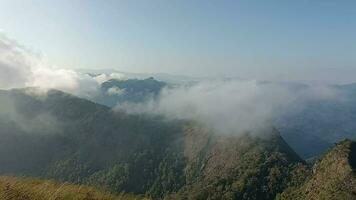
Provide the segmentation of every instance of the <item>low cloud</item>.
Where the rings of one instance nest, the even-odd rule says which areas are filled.
[[[93,77],[99,84],[101,84],[109,80],[114,79],[119,80],[126,79],[125,75],[124,75],[120,73],[115,72],[113,73],[108,73],[110,74],[103,73]]]
[[[31,50],[17,43],[16,41],[9,38],[5,34],[0,34],[0,89],[8,89],[26,87],[35,87],[45,91],[49,89],[57,89],[72,93],[84,97],[93,95],[96,92],[99,85],[98,82],[88,75],[78,73],[73,70],[57,68],[57,67],[50,65],[42,55]]]
[[[255,81],[241,81],[233,80],[223,81],[211,81],[201,82],[192,86],[182,86],[174,88],[167,88],[162,91],[159,97],[140,104],[126,103],[119,105],[114,109],[131,113],[147,113],[163,115],[169,118],[194,120],[203,124],[213,129],[218,132],[231,134],[242,133],[247,131],[258,132],[263,129],[272,125],[272,121],[291,109],[297,108],[296,104],[302,105],[303,102],[318,98],[332,98],[336,97],[336,93],[329,87],[321,88],[308,87],[308,89],[295,89],[282,84],[262,83]]]
[[[6,124],[10,126],[16,125],[16,127],[20,129],[23,133],[34,133],[38,134],[57,133],[61,130],[61,126],[59,121],[52,114],[47,111],[43,110],[34,110],[31,112],[25,112],[29,108],[22,107],[17,104],[16,103],[18,99],[14,99],[17,97],[5,94],[0,97],[0,121],[2,122],[2,126]],[[36,98],[41,101],[41,100],[45,100],[46,96],[40,96],[36,94]]]
[[[309,87],[302,89],[286,84],[266,83],[262,83],[252,80],[216,80],[212,81],[203,81],[193,85],[188,86],[184,85],[172,88],[165,88],[160,94],[158,98],[153,98],[143,103],[122,103],[114,109],[119,110],[123,110],[129,113],[144,113],[164,115],[169,118],[180,119],[194,120],[204,124],[222,133],[240,133],[248,131],[257,131],[271,125],[272,121],[285,113],[295,109],[302,109],[302,106],[305,101],[334,98],[338,96],[332,88],[322,86],[314,87]],[[15,41],[10,39],[3,34],[0,34],[0,89],[6,89],[26,87],[32,87],[39,88],[41,92],[50,89],[57,89],[83,97],[91,98],[96,95],[100,88],[100,84],[110,79],[120,79],[124,78],[122,74],[114,73],[109,75],[103,74],[95,76],[77,72],[73,70],[59,68],[48,64],[43,56],[19,44]],[[111,95],[120,95],[126,91],[113,87],[106,92]]]
[[[116,87],[112,87],[107,90],[107,94],[110,96],[115,96],[113,95],[118,96],[125,94],[125,89],[123,89]]]

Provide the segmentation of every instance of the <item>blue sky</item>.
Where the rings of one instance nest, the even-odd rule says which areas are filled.
[[[74,68],[111,68],[132,72],[160,72],[198,76],[236,76],[246,78],[289,80],[311,79],[316,80],[356,80],[352,75],[356,73],[356,1],[301,0],[297,1],[279,0],[263,1],[251,0],[247,1],[229,0],[212,1],[208,0],[162,0],[92,1],[64,0],[60,1],[0,0],[0,29],[8,35],[21,43],[45,54],[51,62],[61,67]]]

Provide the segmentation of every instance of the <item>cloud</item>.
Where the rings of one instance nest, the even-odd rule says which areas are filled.
[[[22,107],[17,104],[18,102],[15,96],[9,95],[1,95],[0,100],[0,120],[2,123],[2,125],[9,125],[11,126],[16,124],[16,127],[20,129],[24,133],[34,133],[38,134],[51,133],[58,133],[61,129],[61,123],[49,112],[45,110],[35,110],[30,113],[25,112],[26,108]],[[35,96],[39,98],[38,100],[44,100],[41,98],[46,98],[46,96]]]
[[[16,41],[9,38],[5,34],[0,34],[0,89],[7,89],[25,87],[35,87],[45,91],[49,89],[57,89],[72,93],[81,96],[90,96],[97,91],[99,84],[93,78],[88,75],[78,73],[73,70],[58,68],[49,64],[43,56],[17,43]]]
[[[115,79],[119,80],[126,79],[126,76],[124,74],[115,72],[113,73],[108,73],[110,74],[102,73],[96,76],[94,76],[94,79],[100,84],[101,84],[111,79]]]
[[[118,96],[125,94],[125,89],[123,89],[116,87],[112,87],[108,89],[107,92],[108,95],[113,96],[115,95]]]
[[[194,120],[204,124],[222,133],[240,133],[248,131],[253,131],[257,132],[267,126],[271,126],[272,121],[292,109],[301,109],[304,101],[317,100],[323,98],[333,98],[338,95],[329,87],[318,86],[305,89],[298,89],[298,87],[291,87],[287,84],[263,83],[252,80],[239,80],[232,79],[228,80],[222,80],[202,81],[196,84],[188,86],[184,85],[172,88],[173,87],[163,89],[158,98],[153,98],[143,103],[122,103],[114,109],[119,110],[123,110],[129,113],[146,113],[163,115],[169,118],[180,119]],[[94,76],[67,69],[60,68],[50,65],[42,55],[27,48],[10,39],[5,34],[0,34],[0,89],[6,89],[24,87],[35,87],[43,91],[50,89],[57,89],[77,95],[81,97],[88,97],[89,99],[97,94],[101,83],[112,78],[116,79],[120,79],[124,78],[121,74],[117,73]],[[126,91],[115,88],[110,88],[107,92],[112,95],[119,95]]]
[[[314,90],[310,88],[301,90],[296,90],[281,84],[274,84],[262,83],[252,80],[243,81],[239,80],[216,80],[201,82],[192,86],[182,86],[174,88],[165,88],[156,100],[152,99],[144,103],[138,104],[126,103],[118,105],[115,109],[131,113],[152,113],[166,116],[167,118],[194,120],[199,122],[221,133],[242,133],[247,131],[258,132],[263,129],[272,125],[272,121],[280,116],[292,108],[296,108],[293,104],[298,104],[302,102],[317,98],[334,98],[332,90],[325,88],[320,95],[316,93],[321,90]]]

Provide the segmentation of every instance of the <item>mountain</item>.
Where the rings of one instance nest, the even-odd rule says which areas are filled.
[[[209,132],[201,128],[193,127],[185,131],[185,139],[186,143],[185,154],[187,159],[186,174],[186,185],[175,194],[168,197],[171,199],[265,199],[274,199],[277,194],[283,191],[291,182],[305,167],[304,163],[294,151],[288,146],[275,129],[266,130],[263,136],[254,136],[247,134],[240,136],[232,136],[209,134]]]
[[[84,200],[147,200],[149,199],[138,196],[122,194],[116,196],[91,187],[80,185],[75,185],[67,183],[59,183],[54,181],[34,179],[32,178],[20,178],[5,176],[0,176],[0,199],[5,200],[46,200],[50,199],[65,200],[67,199]]]
[[[42,96],[29,94],[27,90],[0,91],[1,112],[0,129],[0,173],[52,178],[62,181],[69,181],[75,183],[83,183],[95,185],[101,185],[113,191],[124,191],[132,193],[143,194],[151,190],[168,192],[179,187],[179,179],[172,180],[169,176],[172,174],[180,177],[181,168],[175,169],[174,165],[180,166],[180,157],[176,156],[178,145],[177,138],[181,132],[180,122],[167,122],[158,117],[154,117],[127,115],[123,113],[114,113],[107,107],[58,91],[53,90]],[[165,185],[154,185],[160,178],[160,170],[164,170]]]
[[[118,70],[112,69],[78,69],[77,72],[84,74],[88,74],[92,76],[106,75],[107,76],[114,75],[112,74],[118,75],[126,79],[146,79],[150,77],[155,77],[155,79],[171,84],[184,84],[194,82],[201,80],[205,80],[209,78],[194,77],[182,75],[176,75],[164,73],[136,73],[126,72]]]
[[[356,120],[356,103],[356,87],[354,83],[347,85],[336,85],[328,86],[328,88],[337,94],[337,98],[330,98],[322,99],[318,98],[296,103],[295,105],[291,105],[291,111],[277,118],[274,124],[278,129],[283,137],[287,142],[302,158],[307,159],[320,155],[335,143],[340,141],[345,138],[356,139],[356,125],[352,122]],[[168,83],[160,81],[153,78],[147,78],[145,79],[137,79],[117,80],[113,79],[102,83],[99,94],[90,100],[106,106],[113,107],[121,103],[138,103],[154,99],[157,97],[162,89],[167,86],[172,86]],[[309,91],[310,86],[302,83],[286,82],[269,82],[265,81],[258,84],[275,84],[289,89],[289,90],[298,92]]]
[[[120,103],[129,102],[136,103],[143,102],[152,98],[155,98],[160,92],[167,84],[164,82],[155,80],[155,79],[151,77],[146,79],[134,79],[120,80],[112,79],[105,82],[101,84],[100,90],[99,94],[92,99],[94,101],[103,105],[111,107],[115,106]]]
[[[171,199],[274,199],[277,194],[304,177],[305,162],[287,145],[276,129],[270,128],[258,134],[247,133],[243,135],[225,135],[214,132],[195,122],[176,120],[168,120],[160,116],[142,115],[131,115],[120,112],[114,112],[108,107],[55,90],[42,94],[30,89],[17,89],[19,90],[0,91],[0,164],[0,173],[48,178],[62,181],[99,186],[114,192],[122,192],[145,195],[158,199],[164,198]]]
[[[328,199],[332,200],[347,199],[356,199],[356,176],[355,172],[356,168],[356,142],[348,140],[344,140],[338,144],[328,152],[315,164],[310,173],[310,177],[301,185],[289,188],[276,198],[282,200],[293,199],[299,200],[310,199]]]

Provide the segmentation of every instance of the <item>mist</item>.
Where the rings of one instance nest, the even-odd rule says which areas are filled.
[[[23,107],[23,105],[19,105],[19,101],[17,96],[5,91],[6,92],[2,91],[0,98],[0,119],[1,123],[10,125],[14,125],[18,128],[24,133],[48,134],[49,133],[54,134],[60,132],[61,128],[61,123],[49,112],[45,110],[39,110],[32,107]],[[30,95],[28,96],[35,99],[40,102],[45,101],[47,97],[45,93],[40,93],[36,90],[34,95],[32,89],[24,89],[25,93],[21,95]]]
[[[172,119],[180,119],[193,120],[203,124],[217,132],[227,134],[239,134],[247,132],[259,133],[266,128],[273,126],[273,121],[288,112],[296,112],[300,109],[303,109],[303,105],[308,101],[315,100],[340,98],[333,88],[326,86],[312,86],[300,89],[283,84],[271,83],[262,83],[255,80],[215,80],[200,82],[194,85],[165,88],[161,93],[158,98],[151,99],[143,103],[125,103],[117,105],[114,110],[122,111],[133,114],[141,113],[162,115]]]
[[[164,88],[157,98],[151,98],[143,103],[122,103],[115,107],[114,110],[122,110],[128,113],[143,113],[163,115],[172,119],[184,119],[197,121],[219,132],[226,133],[242,133],[247,131],[258,132],[273,124],[273,120],[288,112],[294,112],[298,109],[302,109],[305,101],[340,97],[333,88],[326,86],[317,86],[313,85],[303,89],[299,89],[285,83],[265,83],[255,80],[225,79],[203,79],[192,85],[181,84],[177,86]],[[43,55],[22,45],[0,33],[0,89],[7,89],[29,87],[37,88],[33,90],[26,90],[35,95],[43,95],[50,89],[58,89],[84,98],[91,99],[98,94],[101,83],[111,79],[125,79],[125,75],[118,73],[92,75],[58,67],[50,64]],[[107,95],[120,95],[127,91],[114,87],[107,91]]]
[[[93,96],[96,93],[99,86],[99,81],[86,74],[79,73],[73,70],[60,68],[50,64],[43,55],[20,44],[16,41],[8,37],[4,34],[0,34],[0,89],[7,89],[29,87],[38,88],[38,91],[45,92],[50,89],[56,89],[71,93],[83,97]]]

